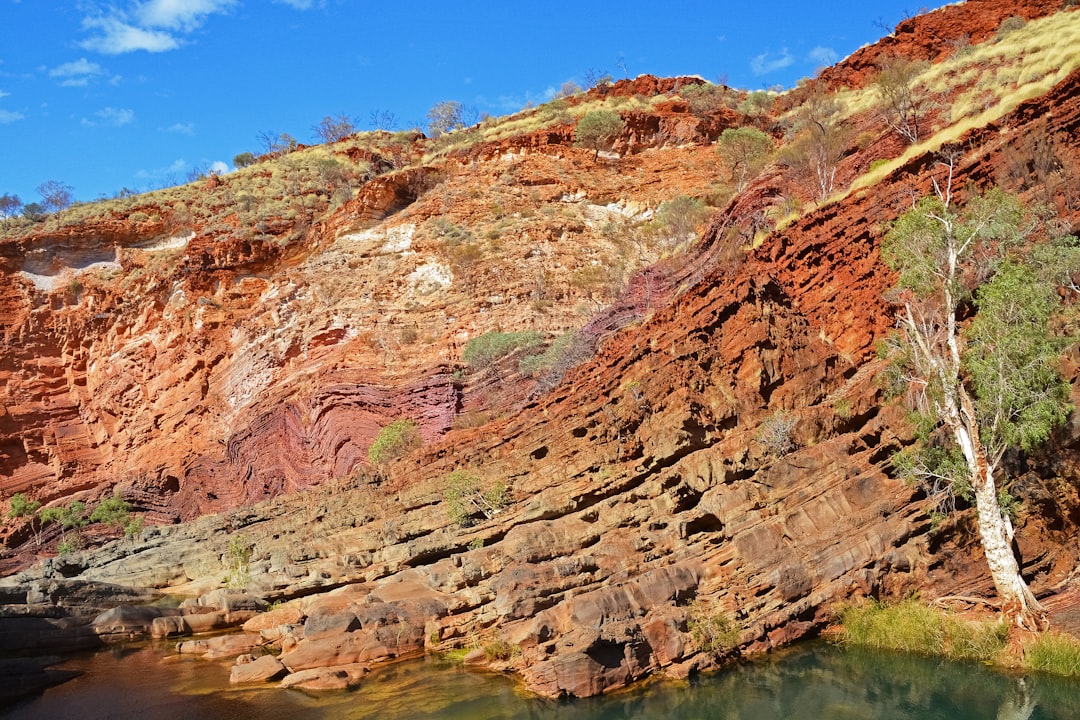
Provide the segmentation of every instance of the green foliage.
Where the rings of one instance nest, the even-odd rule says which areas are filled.
[[[40,502],[35,500],[31,501],[24,493],[17,493],[12,496],[9,504],[8,517],[13,519],[20,518],[34,518],[41,506]]]
[[[90,522],[98,522],[107,525],[114,526],[120,530],[128,524],[131,506],[117,494],[100,502],[90,515]]]
[[[89,524],[84,516],[86,508],[85,504],[80,501],[73,501],[66,506],[47,508],[41,511],[39,516],[42,523],[56,522],[65,530],[82,528]]]
[[[1018,198],[995,188],[985,195],[972,199],[962,214],[958,214],[937,197],[925,197],[893,223],[882,244],[882,257],[891,268],[899,273],[897,287],[907,289],[924,298],[944,290],[951,291],[957,301],[963,300],[965,288],[959,285],[943,286],[941,268],[948,267],[950,252],[957,252],[956,262],[967,263],[983,250],[992,250],[999,256],[1022,241],[1030,228],[1024,225],[1024,209]],[[994,257],[979,259],[994,262]],[[992,264],[985,270],[993,270]]]
[[[521,646],[513,645],[504,640],[495,640],[485,645],[483,649],[486,657],[488,661],[507,661],[516,655],[521,655]]]
[[[763,90],[751,92],[737,105],[737,111],[751,118],[758,118],[764,116],[772,107],[775,101],[774,95]]]
[[[250,583],[250,561],[254,547],[239,535],[232,535],[229,539],[224,558],[226,568],[225,585],[230,588],[244,588]]]
[[[575,129],[575,144],[580,147],[594,149],[594,161],[598,156],[599,151],[608,147],[622,131],[624,126],[623,120],[618,113],[608,110],[595,110],[587,113],[580,118]]]
[[[687,85],[679,89],[679,93],[687,102],[691,112],[700,115],[704,115],[718,111],[726,105],[726,92],[724,87],[707,83],[701,83]]]
[[[124,535],[128,537],[134,538],[141,533],[145,525],[143,517],[135,517],[128,520],[123,526]]]
[[[735,180],[737,192],[741,192],[747,182],[757,176],[770,159],[775,148],[775,144],[772,138],[760,130],[751,127],[725,128],[718,140],[717,151],[724,163],[730,170],[732,180]]]
[[[528,331],[508,333],[492,331],[471,339],[466,344],[462,353],[462,359],[472,370],[487,367],[501,358],[519,349],[534,347],[540,343],[542,339],[541,333],[534,331]]]
[[[473,525],[480,519],[490,519],[510,504],[509,491],[504,482],[486,483],[478,476],[463,470],[456,470],[447,477],[444,492],[448,517],[453,523],[463,528]]]
[[[374,464],[378,465],[400,457],[421,444],[421,438],[418,424],[413,420],[405,418],[393,421],[381,429],[374,440],[368,451],[369,460]]]
[[[994,620],[979,622],[970,622],[933,608],[911,598],[895,604],[875,602],[845,608],[840,614],[842,630],[839,636],[839,642],[874,648],[946,657],[956,660],[992,661],[998,658],[1005,648],[1009,627],[1007,623]]]
[[[739,629],[724,613],[710,613],[701,602],[695,602],[688,607],[687,628],[697,647],[701,652],[712,655],[721,655],[731,650],[737,646],[739,635]]]
[[[1069,411],[1068,387],[1056,368],[1057,358],[1071,340],[1053,337],[1048,330],[1051,317],[1061,305],[1057,289],[1063,279],[1061,269],[1074,270],[1080,263],[1080,254],[1069,240],[1036,247],[1027,258],[1017,253],[1005,255],[1021,245],[1033,227],[1018,199],[997,189],[971,200],[962,213],[956,213],[938,198],[925,198],[893,224],[882,245],[882,257],[898,274],[898,287],[934,304],[941,323],[971,298],[978,312],[957,339],[962,350],[960,371],[974,391],[978,425],[982,441],[992,455],[1012,446],[1029,451],[1045,441],[1054,427],[1063,422]],[[944,391],[939,375],[928,377],[924,392],[931,403]],[[941,271],[954,262],[959,268],[952,278],[946,278]],[[912,356],[901,356],[901,363],[912,363]],[[932,428],[938,422],[930,411]]]
[[[889,164],[891,160],[887,158],[879,158],[870,162],[868,170],[872,173],[884,167]]]
[[[39,513],[39,520],[42,526],[52,522],[59,524],[62,529],[61,540],[57,547],[58,554],[64,555],[76,549],[80,543],[80,536],[78,530],[88,524],[88,520],[84,517],[86,509],[85,504],[80,501],[73,501],[66,506],[45,508]],[[68,534],[71,529],[75,531],[72,535]]]
[[[238,169],[242,169],[250,166],[256,163],[256,158],[252,152],[243,152],[234,156],[233,161],[233,165]]]
[[[660,204],[653,218],[645,229],[645,232],[668,241],[676,248],[694,239],[703,223],[710,217],[711,212],[702,200],[684,195],[679,195]]]
[[[567,332],[555,339],[543,353],[523,357],[519,363],[519,370],[521,374],[535,377],[552,369],[573,344],[576,332]]]
[[[983,443],[989,447],[1006,446],[1031,451],[1047,440],[1052,429],[1064,422],[1072,408],[1068,401],[1069,385],[1061,376],[1056,365],[1060,354],[1071,341],[1048,335],[1048,321],[1060,302],[1056,289],[1051,283],[1040,282],[1034,270],[1007,259],[992,279],[978,289],[976,296],[977,314],[965,334],[967,341],[964,362],[979,401],[977,407]]]
[[[1066,676],[1080,677],[1080,641],[1073,636],[1062,633],[1047,632],[1036,635],[1033,640],[1024,645],[1024,665],[1033,670]]]
[[[958,496],[969,502],[973,500],[969,469],[965,459],[959,449],[953,445],[930,442],[928,438],[919,444],[894,453],[890,459],[898,476],[910,484],[921,486],[928,496],[939,500],[938,506],[950,510],[954,508],[954,497]]]
[[[924,199],[894,223],[882,245],[883,260],[898,273],[898,287],[933,304],[944,320],[964,301],[973,297],[977,313],[958,339],[963,350],[961,371],[974,390],[978,425],[983,444],[994,454],[1010,446],[1030,450],[1045,441],[1053,427],[1063,422],[1069,410],[1068,387],[1056,369],[1056,361],[1067,342],[1049,335],[1048,323],[1059,302],[1054,275],[1063,267],[1074,268],[1079,262],[1070,243],[1059,243],[1056,250],[1039,247],[1032,254],[1035,263],[1024,264],[1020,258],[1002,259],[1006,251],[1019,246],[1030,230],[1020,200],[997,189],[969,202],[963,213],[956,213],[938,197]],[[894,464],[903,477],[928,479],[932,489],[952,485],[966,495],[965,485],[970,481],[970,468],[954,447],[935,447],[931,435],[941,420],[930,407],[914,416],[923,445],[895,456]],[[920,388],[929,403],[939,402],[945,389],[940,374],[932,374]],[[893,343],[893,356],[898,366],[910,366],[916,361],[911,343]],[[942,268],[956,262],[961,268],[951,279],[943,277]],[[978,261],[978,275],[962,270],[966,264]],[[992,272],[992,276],[974,291],[972,286]]]

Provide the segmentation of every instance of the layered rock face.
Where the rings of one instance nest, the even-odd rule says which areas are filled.
[[[779,174],[767,175],[728,205],[691,251],[633,275],[624,294],[583,324],[581,346],[596,355],[539,389],[501,366],[454,378],[455,351],[481,329],[530,327],[504,298],[527,298],[541,280],[584,302],[593,299],[565,275],[543,278],[560,252],[587,267],[571,245],[629,208],[627,178],[667,161],[656,148],[574,180],[562,178],[575,154],[562,130],[472,149],[458,158],[462,174],[512,175],[506,194],[580,206],[580,214],[511,230],[545,234],[502,271],[501,298],[459,265],[451,274],[472,291],[472,313],[438,295],[449,261],[426,246],[420,224],[439,213],[461,225],[487,211],[432,183],[433,170],[377,181],[310,237],[302,250],[187,239],[182,267],[203,267],[182,282],[175,275],[144,303],[97,294],[34,293],[22,278],[0,290],[7,335],[2,465],[9,490],[50,486],[58,497],[101,481],[98,470],[132,468],[125,489],[161,519],[232,509],[50,562],[18,576],[17,585],[41,589],[58,576],[182,592],[207,591],[242,560],[250,591],[287,602],[282,616],[255,629],[281,649],[277,665],[245,656],[233,671],[238,683],[279,678],[349,686],[371,662],[472,644],[488,649],[471,660],[520,671],[529,690],[548,696],[598,695],[660,670],[676,676],[715,666],[734,647],[762,652],[820,630],[837,602],[904,591],[992,593],[967,516],[933,526],[926,497],[894,477],[889,457],[911,441],[903,407],[881,396],[873,347],[892,325],[884,295],[893,280],[877,254],[883,227],[928,188],[936,167],[933,153],[916,156],[873,187],[805,213],[747,254],[738,248],[754,236],[754,217],[782,192]],[[1031,457],[1018,483],[1030,501],[1018,524],[1018,544],[1037,591],[1068,578],[1078,559],[1074,539],[1080,515],[1074,459],[1080,429],[1072,426],[1055,439],[1051,457]],[[1065,176],[1080,169],[1080,72],[1046,94],[955,140],[965,151],[954,169],[956,187],[998,179],[1009,146],[1037,132],[1051,138]],[[426,445],[377,471],[362,462],[377,427],[400,414],[419,420]],[[707,139],[717,130],[672,107],[631,125],[627,148],[659,126]],[[416,330],[438,337],[423,353],[403,339],[398,312],[411,302]],[[1069,183],[1039,188],[1073,224],[1078,212]],[[18,265],[32,248],[8,245],[5,272],[45,276]],[[454,423],[471,406],[500,415],[477,429]],[[147,267],[152,250],[123,247],[118,262]],[[356,284],[345,273],[362,265],[397,269]],[[566,309],[555,308],[543,329],[571,327]],[[849,175],[866,160],[853,150],[840,169]],[[701,153],[668,148],[680,162],[701,161]],[[1002,3],[968,3],[1007,14]],[[130,242],[114,232],[101,247]],[[482,497],[504,486],[505,502]]]
[[[162,220],[93,219],[0,244],[2,344],[0,356],[0,482],[5,493],[24,492],[45,502],[100,495],[116,486],[152,522],[168,522],[256,501],[346,475],[366,463],[367,448],[381,426],[398,417],[417,421],[428,443],[444,435],[462,412],[503,413],[528,390],[500,384],[492,372],[454,379],[462,347],[470,338],[499,329],[534,329],[549,337],[581,325],[589,311],[618,291],[622,278],[671,249],[666,238],[632,241],[617,234],[675,194],[702,194],[715,172],[714,154],[705,144],[719,132],[720,120],[705,122],[683,111],[644,113],[629,127],[623,150],[674,143],[612,164],[592,162],[587,151],[573,148],[571,125],[461,151],[430,167],[411,168],[372,179],[350,200],[289,245],[225,233],[179,217],[174,208],[151,208]],[[201,191],[210,197],[232,197],[244,190],[221,178]],[[639,80],[616,91],[670,90],[677,81]],[[642,184],[638,178],[651,173],[662,181]],[[669,138],[659,133],[677,124],[680,131]],[[459,244],[473,253],[459,259]]]

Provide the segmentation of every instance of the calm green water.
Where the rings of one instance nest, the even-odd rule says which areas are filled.
[[[658,682],[610,697],[569,702],[544,701],[522,695],[510,679],[496,675],[470,672],[433,660],[419,660],[378,669],[358,691],[313,697],[300,692],[272,689],[234,690],[227,687],[228,665],[194,660],[165,659],[166,649],[151,647],[115,649],[78,658],[63,666],[83,670],[85,675],[0,713],[0,719],[49,718],[53,720],[221,718],[227,720],[257,720],[335,718],[394,720],[420,718],[487,720],[522,717],[535,720],[694,719],[764,720],[798,718],[829,720],[939,719],[944,720],[1075,720],[1080,718],[1080,682],[1043,676],[1016,677],[976,665],[950,663],[914,657],[813,645],[789,651],[762,663],[748,664],[689,682]]]

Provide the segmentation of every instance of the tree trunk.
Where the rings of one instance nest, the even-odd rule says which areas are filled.
[[[1015,626],[1034,631],[1047,628],[1046,612],[1031,592],[1021,575],[1019,565],[1012,550],[1011,541],[999,501],[991,470],[984,460],[972,478],[981,544],[998,594],[1002,602],[1002,614]]]
[[[1048,626],[1045,609],[1040,605],[1021,576],[1019,565],[1013,552],[1011,527],[1002,511],[994,478],[994,468],[980,439],[973,402],[961,387],[955,394],[945,393],[944,421],[951,429],[968,465],[977,513],[977,523],[982,547],[997,592],[1002,604],[1001,613],[1015,627],[1036,631],[1043,630]]]

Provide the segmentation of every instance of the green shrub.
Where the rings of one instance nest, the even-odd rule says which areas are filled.
[[[689,606],[687,624],[688,630],[699,650],[704,653],[712,655],[718,655],[728,652],[737,646],[738,642],[739,630],[729,618],[722,613],[710,613],[701,603],[695,602]]]
[[[226,572],[225,585],[230,588],[241,588],[246,587],[250,580],[250,561],[253,550],[253,546],[248,543],[239,535],[233,535],[229,539],[225,555]]]
[[[704,83],[683,86],[678,93],[687,101],[690,111],[695,114],[707,114],[715,112],[723,108],[726,103],[725,90],[722,86]]]
[[[1042,633],[1024,646],[1024,665],[1033,670],[1067,676],[1080,676],[1080,641],[1069,635],[1058,633]]]
[[[368,451],[369,460],[374,464],[381,464],[402,456],[407,452],[421,444],[421,438],[418,424],[413,420],[405,418],[396,420],[381,428]]]
[[[127,522],[131,506],[118,495],[114,496],[101,501],[90,515],[90,521],[114,526],[121,529]]]
[[[700,227],[709,217],[712,211],[699,199],[684,195],[679,195],[669,200],[665,201],[660,204],[653,219],[648,224],[645,231],[656,237],[667,240],[676,247],[694,239]]]
[[[757,118],[767,114],[776,101],[773,94],[763,90],[749,93],[738,105],[737,110],[744,115],[753,118]]]
[[[64,507],[53,507],[42,510],[40,514],[41,523],[57,522],[64,530],[81,528],[87,525],[87,521],[83,516],[87,507],[80,501],[73,501]]]
[[[577,332],[568,332],[555,339],[543,353],[523,357],[519,363],[519,371],[522,375],[537,376],[551,370],[562,356],[570,349]]]
[[[487,367],[499,359],[519,349],[534,347],[541,342],[542,336],[539,332],[531,331],[507,333],[492,331],[469,340],[462,351],[462,359],[465,364],[474,369]]]
[[[37,513],[41,506],[40,502],[36,500],[32,501],[23,493],[16,493],[11,498],[8,512],[7,514],[9,518],[33,518]]]
[[[485,645],[483,649],[486,657],[490,661],[496,660],[505,661],[510,660],[512,657],[521,653],[521,647],[513,645],[504,640],[495,640]]]
[[[608,147],[623,130],[624,124],[619,114],[609,110],[597,110],[586,113],[579,121],[575,129],[575,144],[579,146],[594,149],[594,161],[598,156],[599,151]]]
[[[775,143],[771,137],[759,129],[747,126],[736,128],[726,128],[721,134],[717,142],[717,152],[730,172],[731,180],[735,182],[737,191],[741,192],[749,181],[755,178],[769,161],[775,150]]]
[[[474,524],[480,519],[489,519],[509,505],[509,491],[504,482],[486,483],[478,476],[463,470],[457,470],[447,476],[444,497],[447,504],[448,519],[460,527],[468,527]]]
[[[243,152],[234,156],[233,161],[233,165],[238,169],[242,169],[255,164],[256,159],[252,152]]]

